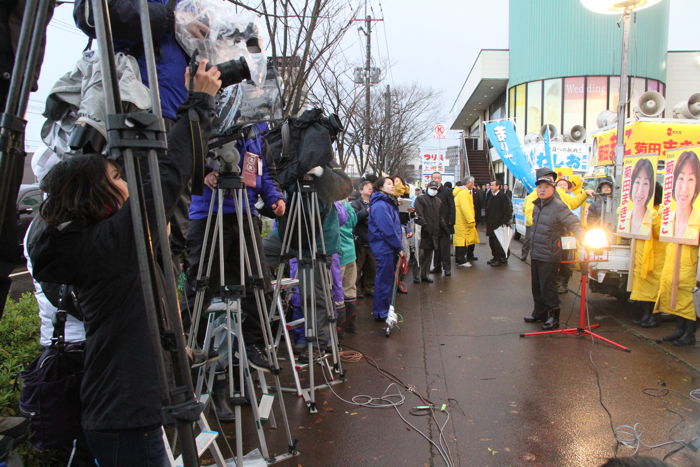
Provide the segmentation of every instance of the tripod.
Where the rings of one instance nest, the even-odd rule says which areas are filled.
[[[578,327],[559,330],[543,331],[520,334],[520,337],[534,336],[539,335],[564,334],[591,337],[591,338],[601,340],[618,348],[627,352],[631,351],[630,349],[591,331],[591,329],[599,327],[601,324],[585,325],[585,319],[587,304],[586,300],[587,286],[587,282],[588,278],[587,271],[581,270],[581,294],[579,312],[579,323]],[[588,264],[594,262],[602,262],[599,260],[586,260],[584,255],[584,259],[579,261],[562,261],[562,263],[581,264]]]
[[[284,232],[280,253],[280,265],[291,258],[298,258],[298,274],[307,348],[309,379],[309,390],[303,393],[308,408],[311,413],[317,413],[315,390],[328,385],[316,385],[314,367],[317,360],[314,355],[314,344],[322,351],[317,320],[318,316],[317,299],[321,298],[321,304],[325,310],[328,323],[328,344],[331,350],[334,371],[341,376],[341,382],[346,378],[339,355],[336,319],[331,298],[330,273],[326,267],[328,259],[323,233],[323,225],[317,190],[312,176],[308,175],[297,181],[296,190],[289,205],[288,222]],[[279,267],[271,308],[277,304],[280,296],[284,267]],[[318,361],[324,360],[326,355],[322,355]],[[296,242],[293,241],[296,234]]]
[[[239,175],[238,161],[240,157],[232,142],[219,149],[218,155],[225,168],[218,177],[218,183],[210,203],[197,275],[197,288],[189,344],[195,347],[205,301],[205,294],[209,286],[208,282],[215,259],[214,254],[218,246],[219,289],[224,313],[217,318],[215,313],[209,311],[203,346],[205,351],[221,345],[226,356],[228,395],[234,407],[236,436],[236,465],[243,466],[243,450],[242,407],[249,398],[259,442],[260,451],[266,462],[273,463],[298,455],[296,440],[292,439],[279,377],[280,369],[276,354],[272,351],[273,335],[265,301],[263,266],[256,240],[257,234],[249,207],[247,190]],[[285,455],[270,457],[262,425],[261,413],[263,406],[271,410],[271,396],[263,394],[260,407],[258,407],[247,354],[242,323],[243,319],[242,299],[250,293],[254,296],[266,352],[275,384],[279,406],[288,443],[288,450]],[[238,284],[228,283],[224,258],[224,197],[228,192],[234,200],[238,232]],[[196,388],[197,393],[202,394],[204,384],[212,392],[218,362],[214,362],[200,370]],[[237,383],[234,377],[233,335],[237,341],[238,370]],[[215,201],[218,207],[211,244],[208,244]],[[267,390],[263,374],[259,371],[263,393]],[[246,227],[251,246],[246,245]],[[205,272],[205,260],[208,256]],[[249,289],[246,284],[253,285]]]

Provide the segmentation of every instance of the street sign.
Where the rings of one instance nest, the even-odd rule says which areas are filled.
[[[444,139],[446,134],[446,129],[445,125],[441,124],[436,124],[433,131],[434,134],[434,138],[439,139]]]

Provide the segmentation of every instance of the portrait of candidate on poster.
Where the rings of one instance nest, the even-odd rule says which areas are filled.
[[[617,235],[622,237],[647,240],[651,238],[651,229],[654,212],[653,208],[655,185],[655,178],[658,155],[643,155],[624,158],[621,199],[617,227]]]
[[[698,157],[700,153],[700,148],[683,148],[667,152],[664,180],[663,201],[661,211],[662,217],[661,221],[660,240],[667,242],[692,245],[698,245],[700,233],[700,201],[698,197],[700,190],[700,161]]]

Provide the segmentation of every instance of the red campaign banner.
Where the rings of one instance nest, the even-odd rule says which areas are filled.
[[[672,210],[673,182],[675,166],[675,159],[666,161],[664,179],[662,208],[662,214],[660,236],[671,236],[671,217],[670,215]]]
[[[618,233],[627,233],[628,227],[628,221],[627,217],[629,198],[629,192],[631,184],[631,178],[633,169],[632,165],[625,165],[623,174],[622,189],[622,196],[620,206],[620,211],[618,225]]]

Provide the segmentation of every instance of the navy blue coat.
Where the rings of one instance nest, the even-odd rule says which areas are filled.
[[[401,226],[398,207],[394,198],[382,192],[376,192],[371,195],[370,202],[368,229],[368,235],[370,248],[374,256],[395,254],[403,249]]]

